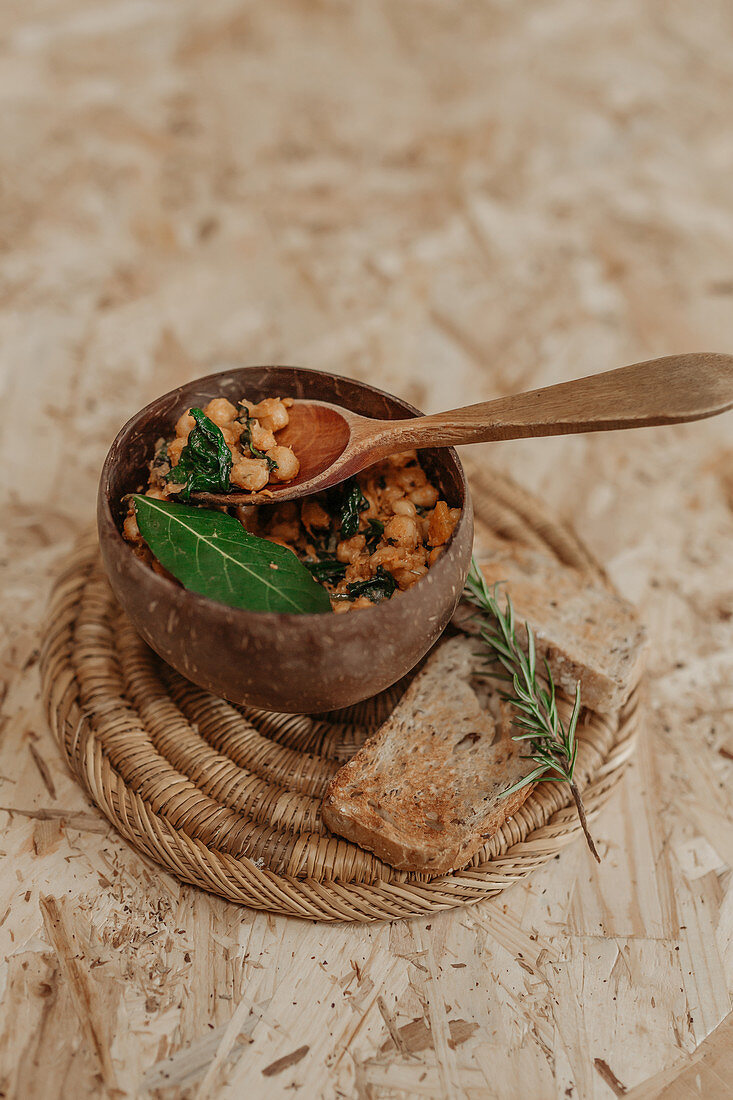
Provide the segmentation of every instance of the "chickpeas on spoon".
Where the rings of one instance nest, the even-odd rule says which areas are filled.
[[[301,466],[296,477],[280,486],[272,485],[258,492],[191,493],[192,501],[218,505],[274,503],[297,499],[328,489],[388,456],[412,448],[450,447],[462,444],[679,423],[710,417],[733,408],[733,356],[713,353],[692,353],[656,359],[517,395],[428,416],[392,421],[371,419],[329,402],[295,398],[289,408],[289,423],[278,434],[278,443],[293,450]]]

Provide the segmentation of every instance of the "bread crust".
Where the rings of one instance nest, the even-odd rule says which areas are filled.
[[[379,732],[332,778],[323,801],[323,820],[329,829],[367,849],[397,869],[439,875],[466,865],[478,850],[524,802],[532,791],[532,784],[504,797],[503,792],[530,771],[532,762],[521,759],[521,745],[512,740],[512,715],[509,706],[500,699],[496,685],[485,682],[485,664],[474,639],[460,636],[440,644]]]
[[[611,713],[621,708],[638,682],[644,665],[646,632],[631,604],[602,583],[558,562],[544,553],[511,543],[503,543],[481,553],[480,568],[489,586],[499,585],[499,601],[502,608],[506,592],[510,595],[514,607],[518,642],[527,648],[526,620],[533,626],[539,660],[547,659],[557,687],[571,698],[579,680],[583,705],[601,713]],[[475,629],[475,621],[463,606],[455,615],[454,624],[469,632]]]
[[[512,741],[512,709],[500,699],[497,689],[478,677],[486,668],[478,643],[470,634],[441,643],[424,666],[387,722],[332,779],[322,804],[325,825],[400,870],[438,875],[465,866],[484,843],[523,805],[534,787],[530,784],[507,796],[502,793],[530,771],[533,762],[521,758],[523,743]],[[583,706],[609,713],[622,707],[642,671],[645,633],[631,605],[605,586],[541,553],[510,543],[497,543],[482,556],[481,570],[490,586],[504,581],[514,603],[518,642],[526,647],[525,619],[534,627],[538,657],[547,659],[558,689],[571,697],[579,679]],[[475,630],[475,618],[464,611],[455,621],[467,632]]]

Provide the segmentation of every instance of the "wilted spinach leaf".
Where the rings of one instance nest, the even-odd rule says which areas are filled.
[[[347,584],[349,599],[354,600],[361,596],[366,596],[371,602],[377,602],[391,597],[397,587],[396,579],[379,564],[374,577],[364,581]]]
[[[289,549],[247,533],[234,517],[218,511],[164,501],[136,494],[134,500],[140,532],[158,561],[188,589],[228,605],[253,611],[297,613],[326,613],[332,611],[328,593]]]
[[[344,484],[339,507],[341,538],[346,539],[351,538],[359,531],[359,513],[369,508],[369,502],[364,496],[359,485],[355,480],[351,479]]]
[[[369,551],[373,552],[384,534],[384,523],[376,519],[369,519],[368,522],[369,531],[366,535],[366,546]]]
[[[333,557],[324,557],[317,561],[307,561],[304,563],[316,580],[320,582],[325,582],[335,584],[344,577],[347,567],[347,563],[341,562]]]
[[[278,463],[263,452],[257,449],[252,442],[252,428],[253,418],[246,416],[244,422],[244,428],[239,441],[244,444],[249,450],[253,458],[260,459],[264,459],[267,463],[270,472],[278,467]]]
[[[189,499],[191,492],[200,491],[227,492],[230,487],[230,473],[232,465],[232,457],[219,427],[205,415],[200,408],[190,408],[190,414],[197,423],[189,434],[178,463],[167,475],[167,481],[183,485],[179,495],[184,499]]]

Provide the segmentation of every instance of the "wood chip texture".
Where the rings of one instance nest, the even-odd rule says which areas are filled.
[[[485,1100],[615,1100],[598,1058],[634,1100],[728,1100],[733,1072],[733,422],[730,415],[679,427],[501,443],[464,449],[474,485],[501,468],[574,526],[649,628],[647,721],[629,772],[591,826],[604,860],[599,868],[578,840],[493,901],[390,924],[316,924],[249,910],[180,883],[123,840],[92,805],[63,761],[41,707],[37,651],[51,579],[79,533],[93,521],[96,481],[107,447],[125,420],[155,396],[228,363],[291,362],[356,376],[435,412],[682,350],[731,350],[733,297],[733,13],[729,1],[457,3],[443,0],[281,0],[277,3],[47,0],[1,4],[0,423],[0,948],[0,1089],[7,1100],[280,1100]],[[262,1071],[307,1044],[309,1053],[273,1078]],[[396,1047],[376,1002],[381,996],[408,1051]],[[47,764],[55,798],[28,748],[31,743]],[[460,1020],[476,1029],[451,1047]]]

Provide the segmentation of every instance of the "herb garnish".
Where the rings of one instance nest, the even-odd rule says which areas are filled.
[[[247,446],[252,456],[257,459],[261,459],[265,460],[268,466],[268,472],[278,468],[278,463],[266,454],[255,447],[252,441],[252,430],[253,418],[246,416],[244,422],[244,429],[240,437],[240,442]]]
[[[394,577],[379,564],[375,574],[372,578],[364,581],[351,583],[347,585],[348,596],[350,600],[354,600],[361,596],[365,596],[371,601],[376,603],[391,597],[397,587]]]
[[[343,578],[347,568],[347,563],[338,561],[335,557],[323,557],[319,560],[315,561],[305,561],[304,563],[316,580],[320,582],[330,583],[334,584]]]
[[[353,479],[345,483],[342,492],[339,508],[341,537],[345,539],[351,538],[359,531],[359,514],[369,508],[369,502],[363,494],[358,482]]]
[[[557,709],[555,687],[549,664],[545,658],[547,688],[539,681],[536,663],[535,637],[530,625],[526,622],[527,650],[526,655],[517,641],[513,606],[507,594],[506,609],[502,613],[497,600],[497,586],[489,587],[474,558],[466,583],[466,597],[482,614],[481,638],[488,648],[490,662],[502,670],[492,671],[492,675],[511,684],[511,688],[501,693],[502,697],[520,713],[514,724],[523,731],[512,738],[517,741],[527,741],[529,752],[522,758],[534,761],[537,766],[524,778],[502,793],[507,795],[531,783],[548,782],[567,782],[577,808],[579,819],[589,847],[596,860],[600,859],[589,831],[583,802],[574,778],[578,746],[576,731],[580,710],[580,682],[576,684],[575,701],[567,727],[561,721]]]
[[[366,536],[366,547],[371,553],[375,550],[384,533],[384,523],[379,520],[369,518],[368,523],[369,530]]]
[[[255,611],[296,613],[330,613],[332,609],[328,594],[291,550],[247,532],[233,516],[214,510],[164,501],[141,495],[133,495],[140,533],[159,562],[189,590],[234,607]]]
[[[219,427],[205,415],[200,408],[191,408],[190,413],[196,423],[189,434],[178,463],[166,476],[167,481],[182,485],[179,494],[183,499],[188,500],[192,491],[227,492],[230,487],[230,473],[232,465],[232,456]]]

